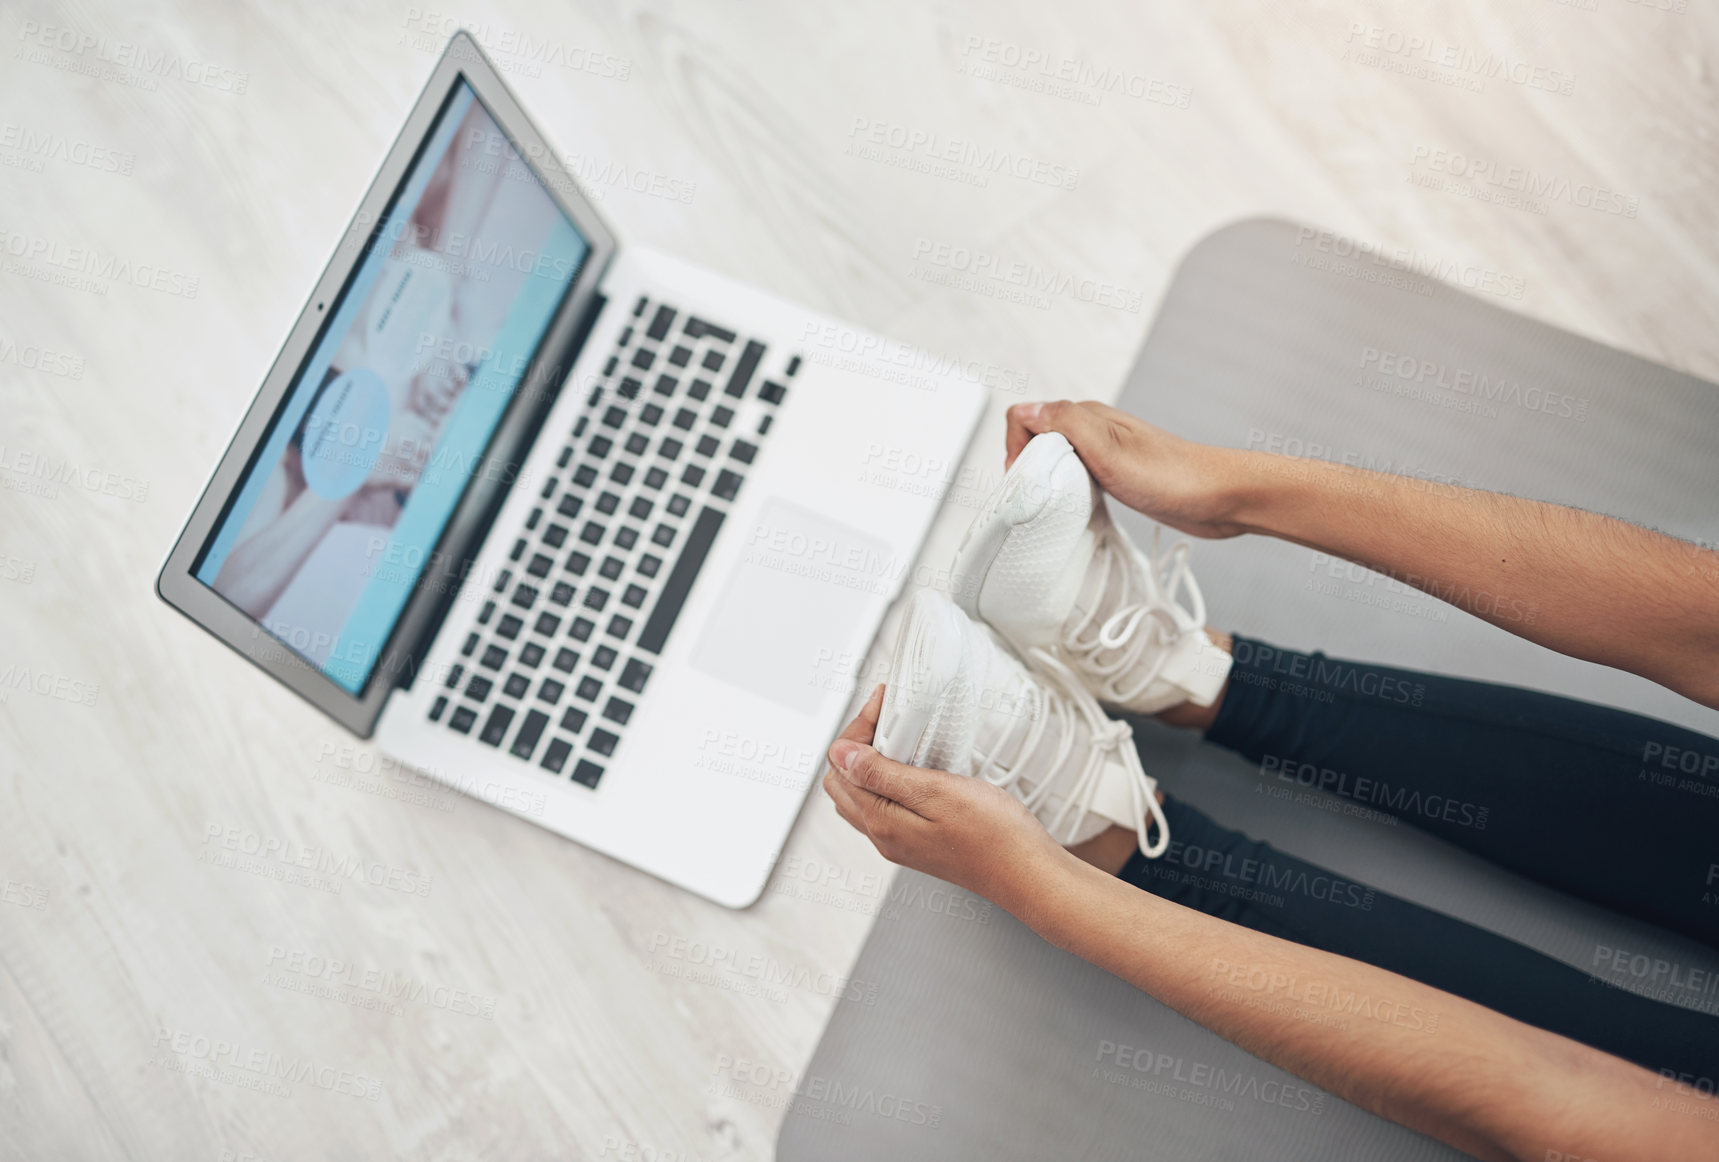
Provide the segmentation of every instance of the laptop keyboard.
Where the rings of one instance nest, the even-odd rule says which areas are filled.
[[[427,718],[559,776],[595,789],[614,754],[704,561],[770,429],[788,387],[758,376],[766,344],[642,296],[555,462],[557,472],[545,480],[467,635]],[[783,378],[791,379],[801,364],[795,356]]]

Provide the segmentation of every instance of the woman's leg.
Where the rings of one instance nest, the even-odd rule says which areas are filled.
[[[1234,666],[1205,738],[1256,763],[1262,778],[1285,787],[1317,788],[1395,816],[1516,872],[1563,891],[1719,947],[1719,740],[1622,711],[1529,690],[1300,653],[1239,637],[1232,642]]]
[[[1262,932],[1384,968],[1657,1071],[1669,1070],[1705,1078],[1719,1076],[1719,998],[1709,997],[1706,1010],[1665,1004],[1611,987],[1579,970],[1495,934],[1342,877],[1221,826],[1189,805],[1168,798],[1164,804],[1174,842],[1166,856],[1152,861],[1135,852],[1118,874],[1126,881],[1166,899]],[[1307,991],[1295,1001],[1320,1020],[1393,1020],[1436,1036],[1436,1014],[1395,1013],[1388,998],[1339,996]]]

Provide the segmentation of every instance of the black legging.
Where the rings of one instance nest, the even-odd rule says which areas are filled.
[[[1286,791],[1319,787],[1369,810],[1394,816],[1541,883],[1719,947],[1719,826],[1719,741],[1641,716],[1527,690],[1309,655],[1237,637],[1229,689],[1206,739],[1258,763],[1263,777]],[[1173,798],[1165,803],[1173,844],[1160,861],[1136,853],[1119,875],[1149,892],[1250,928],[1385,968],[1651,1068],[1713,1079],[1719,1072],[1719,978],[1620,949],[1596,948],[1593,975],[1489,932],[1328,871],[1225,827]],[[1607,985],[1647,982],[1666,1003]]]

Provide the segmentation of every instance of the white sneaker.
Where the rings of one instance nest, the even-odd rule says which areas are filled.
[[[1150,559],[1113,524],[1101,495],[1066,438],[1047,432],[1029,441],[969,529],[958,550],[953,571],[956,600],[967,614],[993,627],[1025,657],[1036,649],[1056,653],[1099,700],[1135,713],[1153,714],[1187,701],[1208,707],[1221,691],[1233,659],[1205,635],[1206,610],[1188,564],[1186,540],[1160,554],[1156,532]]]
[[[1030,671],[992,634],[935,591],[921,589],[909,599],[899,630],[874,744],[879,752],[896,761],[980,777],[1017,795],[1064,846],[1085,842],[1116,823],[1136,830],[1142,852],[1154,858],[1168,847],[1168,825],[1155,794],[1155,782],[1143,772],[1127,723],[1110,720],[1067,668],[1047,654],[1038,675]]]

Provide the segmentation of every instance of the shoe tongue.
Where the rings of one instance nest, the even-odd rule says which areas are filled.
[[[988,671],[978,676],[973,714],[973,744],[976,750],[1034,783],[1065,773],[1052,767],[1066,731],[1074,730],[1078,736],[1061,766],[1080,765],[1090,744],[1081,728],[1070,723],[1064,714],[1051,712],[1047,687],[1025,667],[1004,656],[999,646]],[[1036,727],[1038,736],[1030,753],[1025,750],[1029,735]]]
[[[977,715],[975,744],[979,752],[997,760],[1003,768],[1019,776],[1028,790],[1048,781],[1054,786],[1036,814],[1047,827],[1052,825],[1078,773],[1088,762],[1093,741],[1082,724],[1073,718],[1051,713],[1042,687],[1022,676],[993,683],[995,694],[986,698]],[[1069,812],[1054,835],[1060,844],[1078,843],[1095,836],[1113,824],[1134,827],[1127,769],[1119,757],[1106,755],[1098,791],[1089,813]],[[1067,755],[1057,764],[1056,757],[1064,744],[1064,734],[1074,732]],[[1024,749],[1030,729],[1042,722],[1031,752]]]

